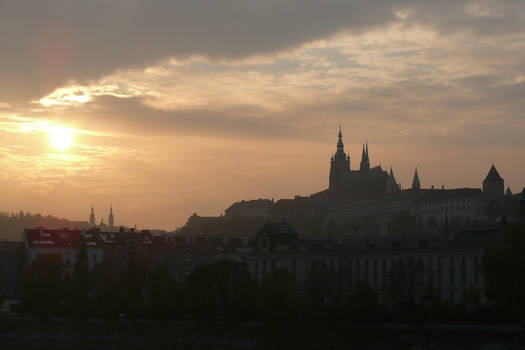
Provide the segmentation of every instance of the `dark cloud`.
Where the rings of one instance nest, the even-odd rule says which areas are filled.
[[[188,135],[202,135],[233,138],[282,138],[301,133],[301,128],[296,128],[291,121],[292,117],[282,118],[278,115],[269,115],[257,108],[236,106],[230,108],[209,110],[205,109],[163,110],[150,107],[143,103],[143,98],[122,98],[110,96],[100,96],[92,102],[77,108],[72,107],[62,112],[66,115],[70,115],[69,123],[80,123],[84,127],[98,130],[98,126],[103,126],[103,131],[111,131],[147,135],[179,134]]]
[[[236,59],[257,54],[267,54],[297,46],[316,39],[327,37],[345,29],[357,33],[400,20],[395,12],[411,10],[410,21],[433,25],[442,30],[469,29],[486,35],[493,31],[499,33],[519,30],[523,26],[518,17],[523,9],[519,1],[506,1],[496,8],[508,9],[498,17],[471,18],[464,13],[466,1],[365,0],[297,0],[283,1],[277,0],[257,1],[235,0],[213,1],[196,0],[180,1],[103,0],[75,1],[56,0],[46,1],[2,0],[0,4],[0,44],[2,51],[0,58],[0,95],[6,102],[43,96],[72,78],[83,83],[119,69],[144,66],[169,57],[183,57],[195,54],[217,58]]]

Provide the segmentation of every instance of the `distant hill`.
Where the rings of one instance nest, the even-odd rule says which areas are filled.
[[[74,225],[72,221],[65,219],[52,216],[51,215],[45,216],[38,214],[25,213],[22,211],[16,214],[14,213],[0,213],[0,240],[4,240],[6,239],[16,241],[21,240],[22,235],[24,228],[34,228],[40,226],[50,228],[73,227]]]

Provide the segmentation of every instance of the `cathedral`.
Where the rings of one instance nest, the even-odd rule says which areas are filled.
[[[364,144],[359,170],[351,170],[351,160],[350,155],[345,154],[341,128],[340,127],[338,138],[337,151],[331,158],[329,181],[329,191],[335,195],[347,197],[358,195],[378,194],[389,192],[396,192],[400,190],[400,186],[396,181],[392,169],[388,172],[382,169],[380,165],[371,168],[370,163],[368,147],[368,143]]]

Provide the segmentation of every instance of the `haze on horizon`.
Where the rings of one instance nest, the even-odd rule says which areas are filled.
[[[493,162],[514,193],[525,186],[525,2],[518,0],[432,0],[276,1],[141,1],[137,0],[47,1],[0,0],[0,166],[0,212],[16,212],[22,210],[85,221],[94,202],[98,221],[106,216],[112,202],[118,225],[171,229],[184,224],[189,214],[218,215],[235,200],[261,198],[283,198],[310,194],[327,188],[330,157],[336,147],[338,124],[342,124],[346,152],[350,152],[352,169],[359,165],[362,143],[368,138],[372,163],[392,168],[403,186],[409,186],[416,165],[424,186],[479,187]]]

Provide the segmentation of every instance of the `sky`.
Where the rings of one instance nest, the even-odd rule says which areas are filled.
[[[330,155],[335,151],[338,128],[341,123],[346,151],[350,153],[352,170],[358,168],[362,144],[368,140],[371,164],[392,170],[403,187],[409,187],[416,166],[423,187],[479,187],[493,163],[513,192],[520,192],[525,184],[525,4],[524,0],[323,0],[187,0],[89,0],[0,0],[0,212],[27,211],[86,221],[93,202],[97,221],[106,220],[109,208],[113,204],[116,224],[172,230],[184,224],[190,214],[219,215],[235,201],[262,198],[287,198],[314,193],[327,188]]]

